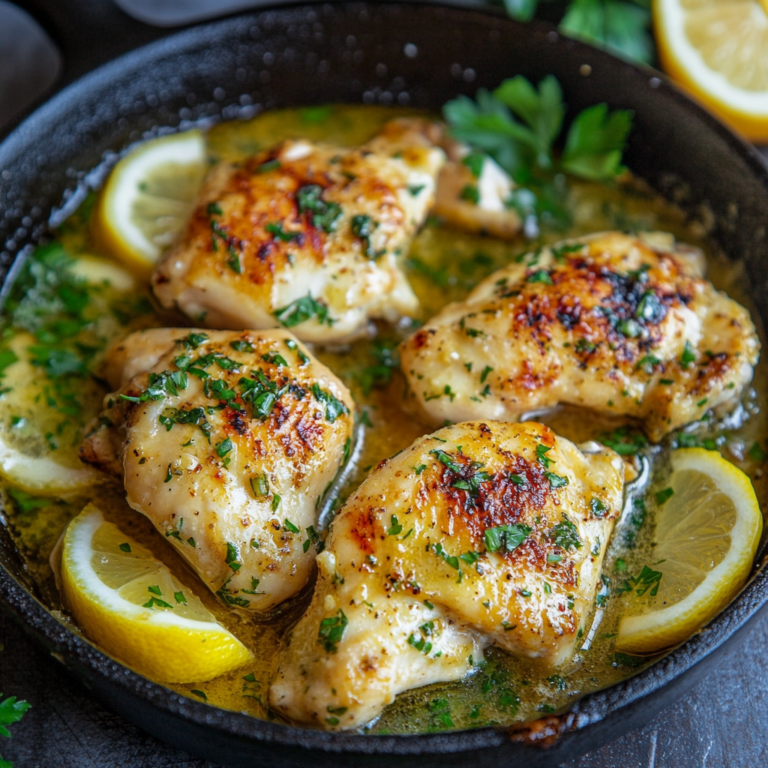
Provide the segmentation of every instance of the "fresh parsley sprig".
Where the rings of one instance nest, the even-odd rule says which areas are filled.
[[[566,110],[560,85],[554,75],[547,76],[536,87],[521,74],[505,81],[492,92],[482,89],[477,94],[475,101],[463,95],[445,105],[444,114],[454,137],[465,142],[473,149],[487,153],[520,185],[551,180],[556,172],[564,171],[580,178],[601,181],[612,179],[623,172],[621,157],[632,124],[632,112],[625,110],[608,111],[606,105],[600,104],[587,108],[577,115],[569,129],[564,142],[565,149],[559,161],[555,156],[554,145],[560,135]]]
[[[651,64],[654,56],[654,43],[649,33],[650,16],[648,0],[561,0],[562,15],[558,29],[564,35],[582,40],[622,58],[641,63]],[[539,0],[501,0],[511,18],[521,21],[530,21],[536,14],[539,7]],[[547,12],[541,16],[552,17],[552,3],[546,3]]]

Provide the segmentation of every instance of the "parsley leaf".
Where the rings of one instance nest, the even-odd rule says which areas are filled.
[[[531,533],[531,527],[524,524],[508,524],[485,529],[484,535],[485,543],[487,551],[494,553],[500,550],[506,552],[511,552],[523,543]]]
[[[318,633],[318,641],[328,653],[336,653],[338,649],[338,644],[342,640],[344,632],[349,622],[343,611],[339,609],[338,613],[334,616],[326,618],[321,621]]]
[[[274,313],[275,317],[281,325],[287,328],[292,328],[312,318],[316,318],[320,325],[324,324],[332,325],[333,321],[329,316],[329,311],[327,306],[323,303],[314,299],[310,293],[305,296],[300,298],[281,308],[277,309]]]
[[[607,104],[599,104],[582,111],[575,119],[569,130],[562,159],[563,169],[576,176],[587,179],[599,181],[619,175],[625,170],[621,163],[622,153],[632,125],[633,112],[625,110],[617,110],[609,114]]]
[[[653,58],[653,43],[648,31],[650,16],[649,10],[640,2],[625,2],[618,0],[572,0],[559,26],[559,31],[568,36],[580,39],[607,50],[613,54],[629,60],[650,64]]]
[[[25,701],[18,701],[15,696],[11,696],[0,702],[0,735],[10,738],[11,734],[7,726],[20,721],[31,705]]]

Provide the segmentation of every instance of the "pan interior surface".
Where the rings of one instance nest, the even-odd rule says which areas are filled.
[[[765,248],[768,197],[765,173],[751,151],[654,76],[568,40],[541,26],[521,26],[498,17],[453,9],[413,6],[351,4],[282,9],[229,20],[179,35],[128,56],[94,73],[56,97],[12,134],[0,150],[4,211],[0,229],[4,246],[0,259],[6,274],[19,256],[78,204],[90,185],[97,185],[123,147],[148,136],[229,119],[248,118],[270,108],[339,102],[390,105],[436,110],[454,95],[496,86],[501,79],[521,72],[534,82],[553,72],[562,84],[572,112],[599,101],[636,111],[635,126],[626,160],[631,169],[694,216],[709,218],[715,239],[728,257],[742,264],[753,287],[758,313],[765,317],[762,254]],[[494,730],[402,738],[328,734],[300,730],[210,709],[147,682],[113,662],[58,623],[25,590],[32,587],[3,528],[0,555],[5,568],[0,585],[8,601],[29,628],[104,696],[117,696],[119,709],[165,739],[146,712],[150,708],[178,726],[177,744],[187,740],[202,753],[213,754],[205,738],[187,736],[197,725],[221,740],[224,757],[235,764],[255,738],[275,752],[280,744],[338,752],[430,754],[483,749],[489,764],[503,764],[520,748],[506,744],[506,736]],[[703,633],[639,676],[577,702],[564,725],[576,729],[614,715],[601,726],[565,736],[545,760],[561,760],[650,715],[664,702],[628,707],[667,683],[668,698],[683,688],[681,673],[712,654],[765,603],[766,587],[759,573],[741,596]],[[293,753],[286,751],[279,760],[288,766]],[[545,759],[537,752],[531,765]]]

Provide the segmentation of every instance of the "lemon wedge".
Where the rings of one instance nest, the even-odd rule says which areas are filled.
[[[750,479],[716,452],[693,448],[677,450],[672,457],[672,473],[667,487],[656,497],[664,502],[657,511],[652,570],[662,573],[655,596],[652,589],[641,598],[631,593],[628,599],[644,608],[644,612],[624,617],[621,621],[615,648],[632,653],[650,653],[682,642],[703,627],[730,602],[746,581],[752,568],[763,525],[762,515]]]
[[[92,220],[93,233],[99,247],[128,266],[141,277],[148,278],[163,251],[171,245],[183,229],[191,213],[194,201],[206,170],[206,147],[203,133],[193,130],[147,141],[129,153],[116,164],[101,192]]]
[[[768,141],[768,0],[653,0],[653,18],[660,59],[664,70],[673,78],[731,126],[753,141]]]
[[[124,534],[113,524],[105,521],[101,511],[90,503],[68,526],[64,539],[61,557],[61,582],[66,602],[85,633],[109,653],[150,679],[177,683],[204,682],[239,667],[252,658],[251,652],[233,635],[219,624],[198,598],[178,581],[146,548]]]

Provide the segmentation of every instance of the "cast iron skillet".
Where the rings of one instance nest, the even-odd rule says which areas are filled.
[[[536,81],[549,73],[558,76],[572,111],[599,102],[635,110],[635,124],[626,158],[628,167],[697,216],[705,205],[711,212],[715,238],[729,257],[747,270],[759,316],[768,322],[766,271],[763,260],[768,224],[768,175],[757,154],[650,70],[642,70],[573,41],[540,24],[521,25],[495,14],[437,6],[362,3],[283,7],[194,28],[128,54],[70,86],[34,113],[0,147],[0,268],[5,279],[32,244],[45,236],[50,215],[79,197],[93,169],[129,143],[158,132],[188,128],[195,122],[248,117],[271,107],[335,102],[401,104],[436,109],[453,96],[496,84],[519,72]],[[548,751],[511,742],[506,732],[490,728],[454,733],[408,736],[366,736],[301,729],[217,709],[180,696],[133,673],[66,628],[38,600],[5,528],[0,527],[0,596],[29,632],[110,707],[163,740],[219,763],[243,766],[266,760],[276,766],[323,766],[392,765],[394,754],[400,766],[459,766],[471,759],[476,766],[555,765],[597,747],[641,723],[681,695],[710,670],[720,654],[755,621],[768,602],[768,574],[760,569],[739,597],[701,633],[648,670],[612,688],[580,699],[565,718],[552,720],[552,729],[566,731]]]

